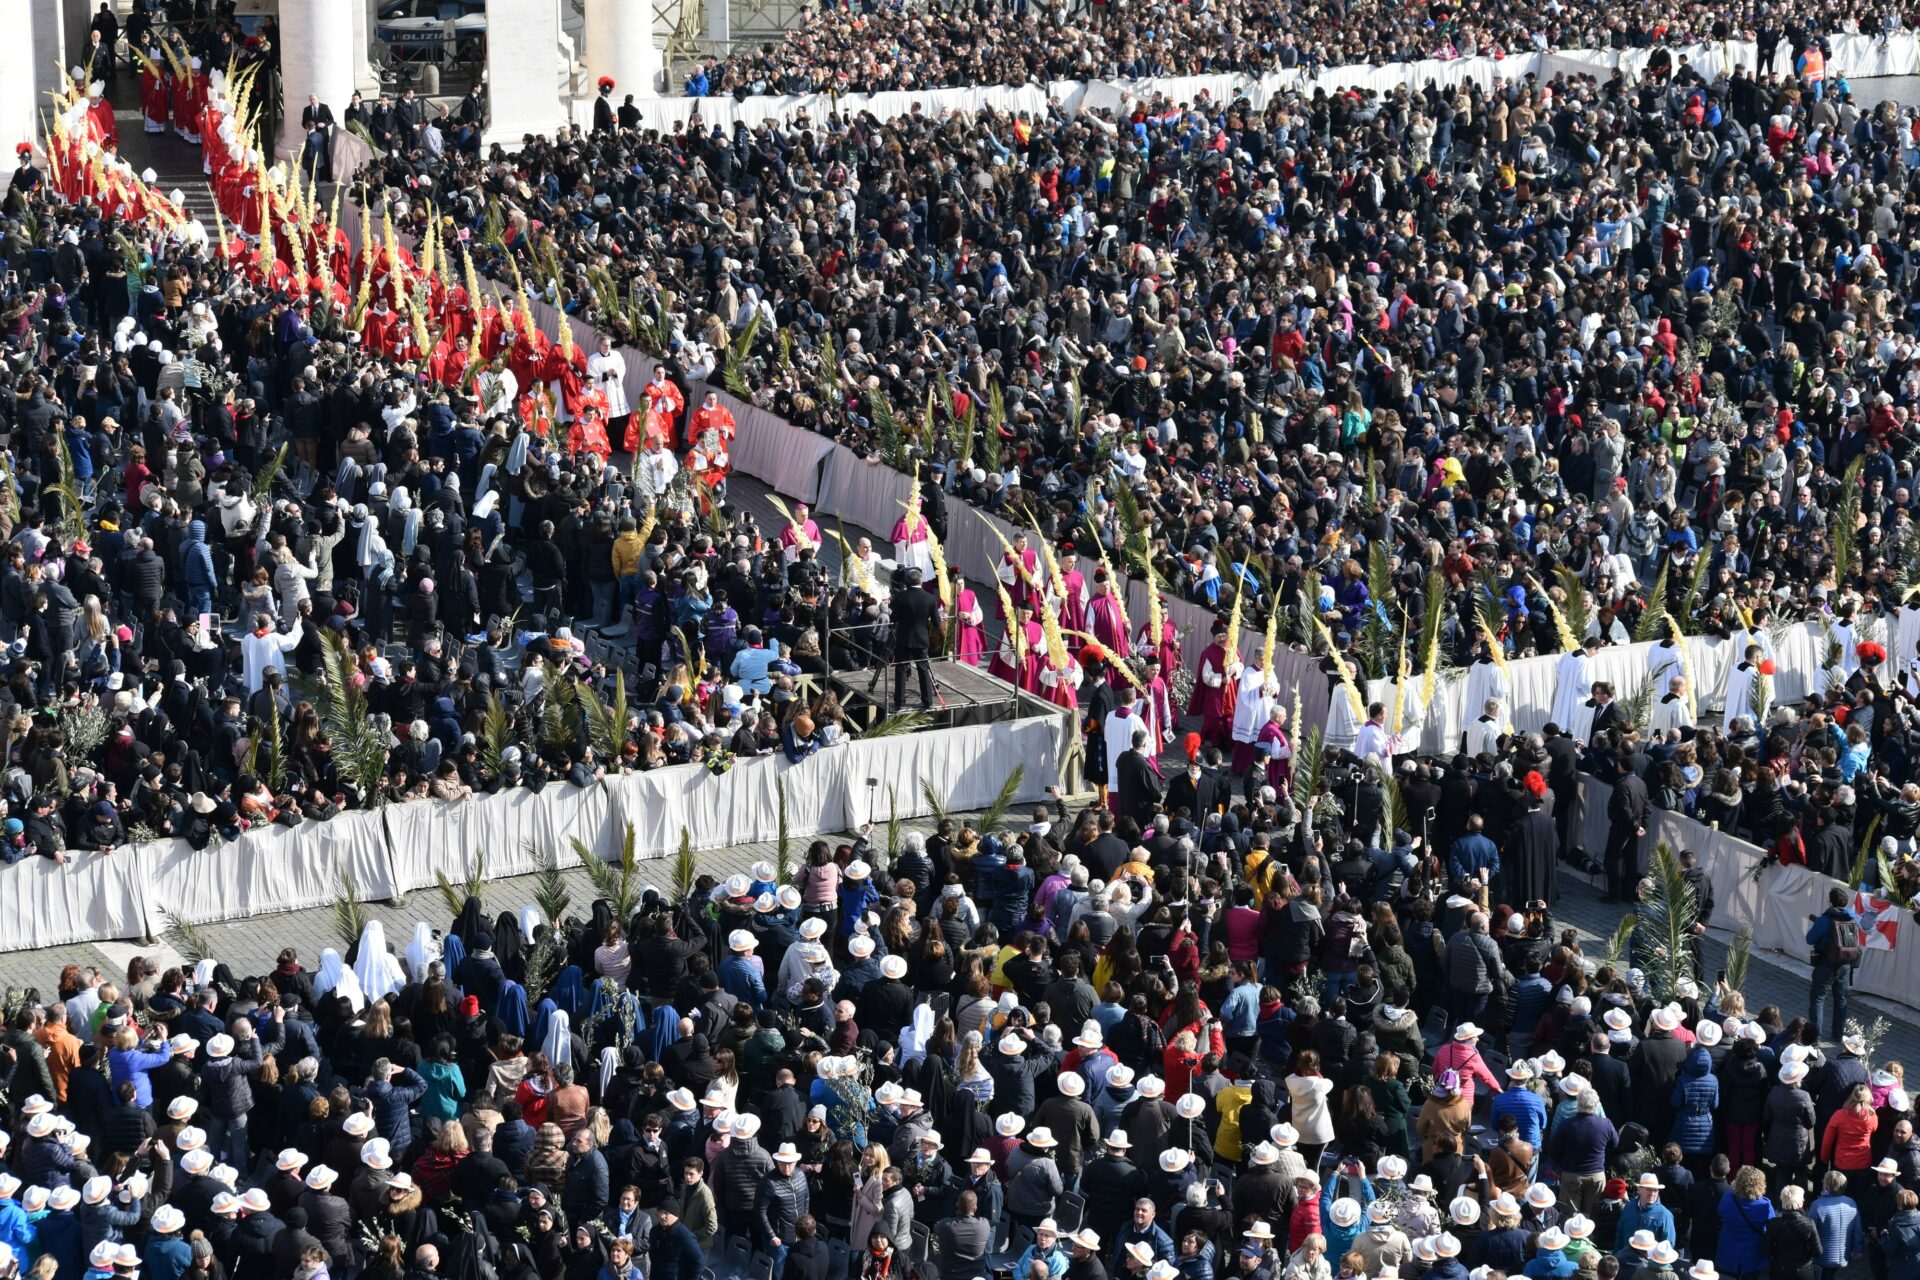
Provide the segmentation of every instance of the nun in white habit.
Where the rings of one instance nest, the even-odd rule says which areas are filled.
[[[366,998],[378,1001],[406,986],[406,978],[399,962],[388,949],[382,923],[371,919],[365,926],[358,944],[353,971]]]
[[[431,929],[426,922],[417,921],[410,941],[405,952],[407,970],[413,982],[424,982],[431,963],[441,956],[439,944],[433,939]]]
[[[354,972],[346,967],[339,952],[331,947],[322,951],[319,970],[315,977],[314,992],[316,1000],[330,996],[347,999],[356,1014],[365,1008],[366,1000],[360,984]]]
[[[556,1009],[549,1015],[547,1035],[542,1047],[550,1064],[555,1067],[573,1064],[573,1042],[569,1015],[563,1010]]]

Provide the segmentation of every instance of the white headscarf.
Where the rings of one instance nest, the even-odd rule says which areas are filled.
[[[383,923],[371,919],[365,926],[359,942],[354,972],[366,997],[371,1000],[378,1000],[400,990],[407,982],[399,963],[389,951],[385,940]]]
[[[612,1045],[602,1049],[599,1059],[600,1087],[598,1096],[605,1097],[618,1068],[620,1059],[620,1051]]]
[[[204,990],[212,984],[217,964],[212,958],[204,958],[197,962],[193,974],[193,986]]]
[[[549,1064],[556,1067],[563,1064],[571,1064],[573,1060],[572,1041],[569,1016],[565,1011],[556,1009],[550,1014],[547,1036],[542,1048],[547,1057]]]
[[[340,984],[341,977],[345,970],[342,959],[338,951],[332,948],[327,948],[322,951],[320,965],[313,984],[313,991],[316,998],[328,995]]]
[[[438,945],[433,941],[430,928],[426,922],[416,922],[411,940],[405,952],[406,964],[413,981],[422,982],[426,981],[428,966],[441,955]]]
[[[528,944],[533,944],[536,940],[536,932],[543,920],[541,912],[535,905],[524,905],[519,915],[519,923],[524,941]]]

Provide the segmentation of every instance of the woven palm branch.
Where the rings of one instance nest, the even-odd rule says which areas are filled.
[[[970,396],[967,409],[959,424],[960,432],[954,455],[957,471],[964,472],[971,468],[977,425],[977,401]]]
[[[784,884],[791,878],[794,866],[792,853],[787,791],[783,779],[776,782],[777,809],[776,853],[776,874],[779,881]]]

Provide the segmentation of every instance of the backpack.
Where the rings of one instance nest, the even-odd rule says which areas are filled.
[[[1858,966],[1862,958],[1861,938],[1858,923],[1850,918],[1836,918],[1832,922],[1824,943],[1822,959],[1831,966]]]

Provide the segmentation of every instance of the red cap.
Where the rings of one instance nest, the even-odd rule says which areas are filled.
[[[460,1007],[462,1014],[470,1017],[478,1014],[480,1010],[480,1004],[476,995],[468,995],[463,1000]]]

